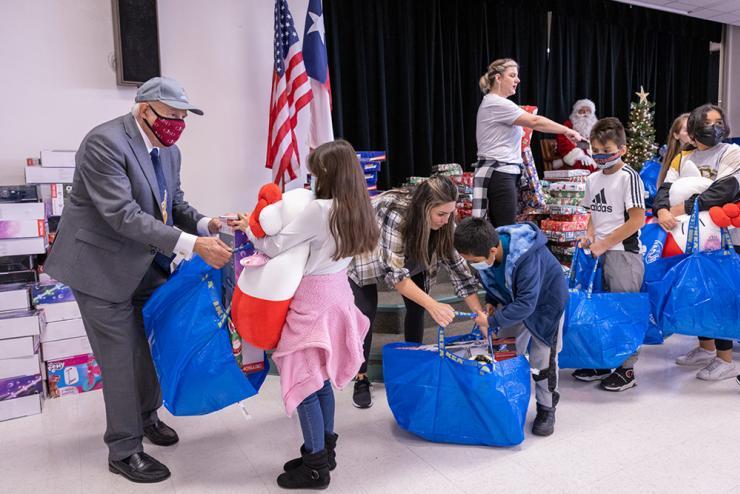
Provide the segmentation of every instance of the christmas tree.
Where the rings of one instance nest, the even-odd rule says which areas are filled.
[[[630,106],[630,111],[627,131],[628,137],[628,152],[624,159],[625,162],[637,171],[640,171],[644,162],[651,159],[656,155],[658,147],[655,141],[655,135],[656,133],[653,122],[654,114],[653,108],[655,104],[647,100],[648,95],[641,85],[641,91],[636,93],[639,98],[639,102],[632,102]]]

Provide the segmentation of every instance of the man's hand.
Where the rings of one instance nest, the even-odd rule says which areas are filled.
[[[683,203],[682,203],[675,205],[670,208],[670,213],[675,217],[680,216],[686,214],[685,208]]]
[[[484,336],[488,335],[487,334],[489,324],[488,323],[488,318],[487,314],[482,311],[476,311],[477,317],[476,315],[475,322],[479,327]]]
[[[486,306],[486,312],[489,317],[494,315],[495,311],[495,307],[491,304],[487,303]]]
[[[657,214],[658,222],[663,229],[668,232],[672,230],[677,224],[675,217],[668,209],[660,209]]]
[[[209,265],[214,268],[219,269],[223,267],[231,258],[231,250],[226,244],[216,237],[197,237],[193,251],[201,257]]]
[[[223,225],[219,218],[213,218],[208,224],[208,229],[211,234],[216,234],[219,232]]]

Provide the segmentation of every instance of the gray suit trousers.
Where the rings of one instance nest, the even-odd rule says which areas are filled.
[[[161,391],[143,326],[142,308],[155,289],[166,281],[167,275],[156,265],[152,264],[134,293],[131,300],[118,303],[110,302],[83,293],[77,290],[73,291],[79,306],[85,328],[102,374],[107,428],[103,438],[109,449],[109,461],[123,460],[133,454],[142,451],[143,428],[158,421],[157,410],[162,404]]]

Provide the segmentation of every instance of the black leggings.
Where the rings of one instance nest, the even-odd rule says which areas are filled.
[[[350,280],[350,284],[355,298],[355,304],[358,308],[370,321],[370,327],[363,344],[364,355],[365,359],[359,370],[360,374],[366,374],[372,343],[373,327],[378,305],[378,292],[376,283],[362,287],[358,286],[354,281]],[[404,328],[405,342],[422,343],[424,331],[424,308],[403,296],[406,312],[404,322]],[[412,281],[424,291],[425,279],[425,272],[410,277]]]
[[[487,196],[488,202],[488,217],[494,227],[515,224],[518,211],[518,191],[520,175],[494,171],[488,184]]]
[[[709,341],[714,340],[717,351],[725,351],[732,350],[733,346],[733,340],[717,339],[705,337],[697,337],[701,341]]]

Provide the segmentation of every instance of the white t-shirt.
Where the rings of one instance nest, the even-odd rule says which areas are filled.
[[[309,256],[303,275],[321,275],[334,274],[347,269],[352,259],[351,257],[343,258],[335,261],[332,258],[336,252],[336,243],[329,227],[329,219],[333,203],[332,199],[318,199],[311,202],[302,213],[280,231],[277,235],[257,239],[248,229],[248,235],[256,249],[270,257],[274,257],[283,252],[297,245],[304,243],[309,243]]]
[[[521,152],[521,142],[523,134],[522,126],[513,125],[514,121],[525,112],[512,101],[497,95],[490,93],[485,95],[479,107],[476,124],[476,134],[479,159],[488,159],[506,163],[519,164],[523,162]],[[496,171],[514,174],[520,174],[520,166],[505,165],[496,169]]]
[[[607,176],[601,170],[590,175],[587,179],[585,196],[582,205],[590,210],[596,239],[601,240],[607,237],[629,219],[628,210],[634,208],[645,208],[644,197],[644,186],[639,174],[628,165],[624,165],[618,172]],[[639,231],[610,249],[619,251],[640,252]]]
[[[678,169],[671,166],[666,175],[665,182],[675,182],[678,178],[689,177],[702,177],[710,179],[713,181],[717,179],[717,174],[722,164],[727,161],[735,161],[740,160],[740,147],[735,144],[721,143],[705,150],[694,150],[684,155],[680,154]]]

